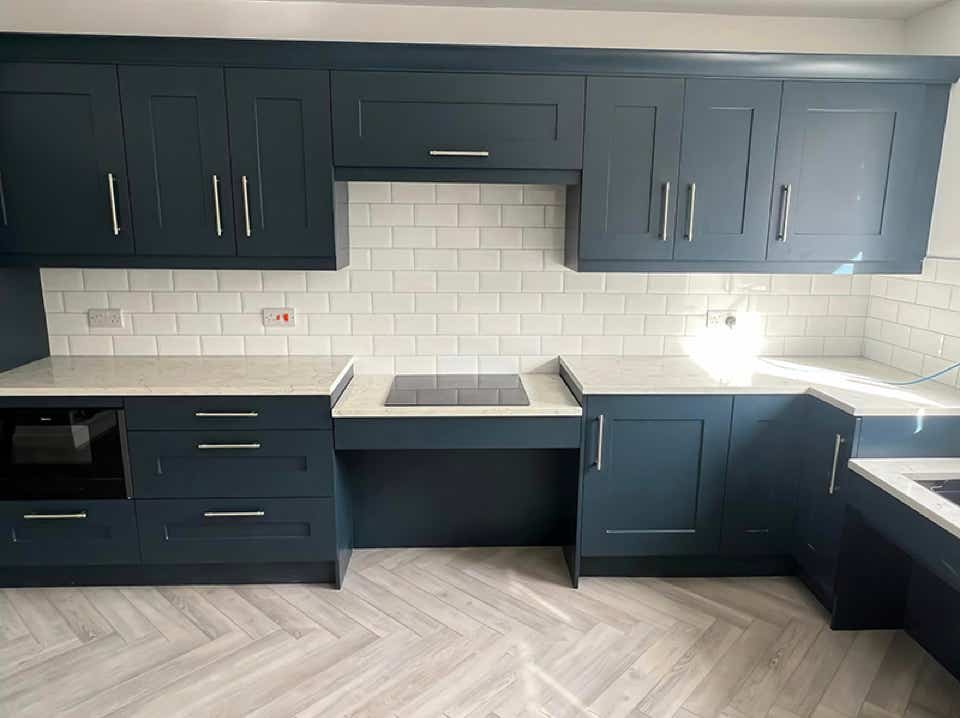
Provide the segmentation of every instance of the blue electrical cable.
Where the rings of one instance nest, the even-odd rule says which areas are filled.
[[[947,367],[942,370],[927,376],[921,377],[914,380],[903,382],[883,382],[883,383],[894,386],[905,386],[919,384],[934,379],[960,367],[960,362],[959,362]]]

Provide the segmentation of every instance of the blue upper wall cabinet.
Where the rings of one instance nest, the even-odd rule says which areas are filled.
[[[186,255],[203,256],[235,254],[233,210],[226,101],[223,72],[220,68],[120,66],[119,75],[125,127],[125,141],[129,170],[137,253],[143,255]]]
[[[449,168],[484,169],[580,169],[583,126],[584,81],[582,77],[386,72],[333,72],[333,118],[336,165],[344,167]]]
[[[130,254],[133,248],[120,103],[115,66],[109,65],[0,63],[0,255],[82,254],[87,255]]]

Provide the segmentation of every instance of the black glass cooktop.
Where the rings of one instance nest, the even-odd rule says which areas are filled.
[[[519,376],[512,374],[441,374],[437,375],[403,375],[395,377],[384,405],[390,406],[529,406],[529,399]]]

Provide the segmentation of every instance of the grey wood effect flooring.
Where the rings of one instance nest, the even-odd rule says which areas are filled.
[[[589,578],[572,591],[559,549],[373,549],[355,553],[344,589],[298,584],[225,586],[14,589],[0,590],[0,715],[4,718],[126,716],[169,718],[182,716],[337,717],[515,718],[519,716],[687,718],[960,718],[960,684],[903,632],[832,632],[819,605],[794,578],[699,579]]]

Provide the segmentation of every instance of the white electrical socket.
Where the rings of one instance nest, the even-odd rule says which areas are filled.
[[[720,329],[725,327],[732,330],[736,327],[737,321],[737,312],[733,310],[708,310],[706,323],[708,328],[713,329]]]
[[[88,318],[88,324],[90,328],[107,329],[119,329],[124,327],[124,316],[122,310],[118,309],[89,309],[87,314]]]
[[[264,308],[262,311],[263,324],[267,327],[294,327],[296,324],[295,308]]]

